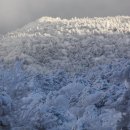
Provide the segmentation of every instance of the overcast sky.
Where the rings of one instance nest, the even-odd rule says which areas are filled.
[[[0,0],[0,33],[5,33],[9,31],[14,30],[17,28],[19,28],[28,23],[43,16],[62,17],[62,18],[81,17],[101,17],[108,16],[125,15],[129,15],[130,17],[130,0]]]

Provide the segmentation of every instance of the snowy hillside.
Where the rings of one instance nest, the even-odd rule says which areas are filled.
[[[69,20],[57,18],[44,17],[27,25],[20,29],[0,37],[0,129],[4,130],[100,130],[120,130],[130,126],[129,122],[130,120],[125,114],[130,114],[129,109],[129,101],[130,97],[126,96],[130,91],[124,84],[125,74],[130,65],[130,17],[125,17],[90,18],[77,19],[77,18]]]

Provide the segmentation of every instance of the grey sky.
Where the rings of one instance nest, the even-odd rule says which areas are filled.
[[[130,0],[0,0],[0,33],[4,33],[15,29],[24,25],[34,20],[43,16],[49,16],[66,18],[77,17],[100,17],[107,16],[126,15],[130,15]]]

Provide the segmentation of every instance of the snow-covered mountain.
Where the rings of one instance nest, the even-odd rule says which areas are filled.
[[[117,16],[119,17],[93,18],[85,18],[81,19],[75,18],[69,20],[57,18],[44,17],[27,25],[20,29],[0,37],[0,128],[10,130],[69,130],[118,130],[129,126],[129,118],[125,116],[125,113],[129,114],[129,100],[126,95],[130,90],[126,87],[123,81],[125,80],[125,71],[130,65],[130,17]]]

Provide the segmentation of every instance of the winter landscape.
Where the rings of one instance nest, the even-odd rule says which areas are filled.
[[[69,20],[59,18],[43,17],[27,25],[22,28],[4,35],[0,35],[0,130],[130,130],[130,95],[130,35],[130,17],[124,16],[116,16],[118,17],[92,18],[73,18]]]

